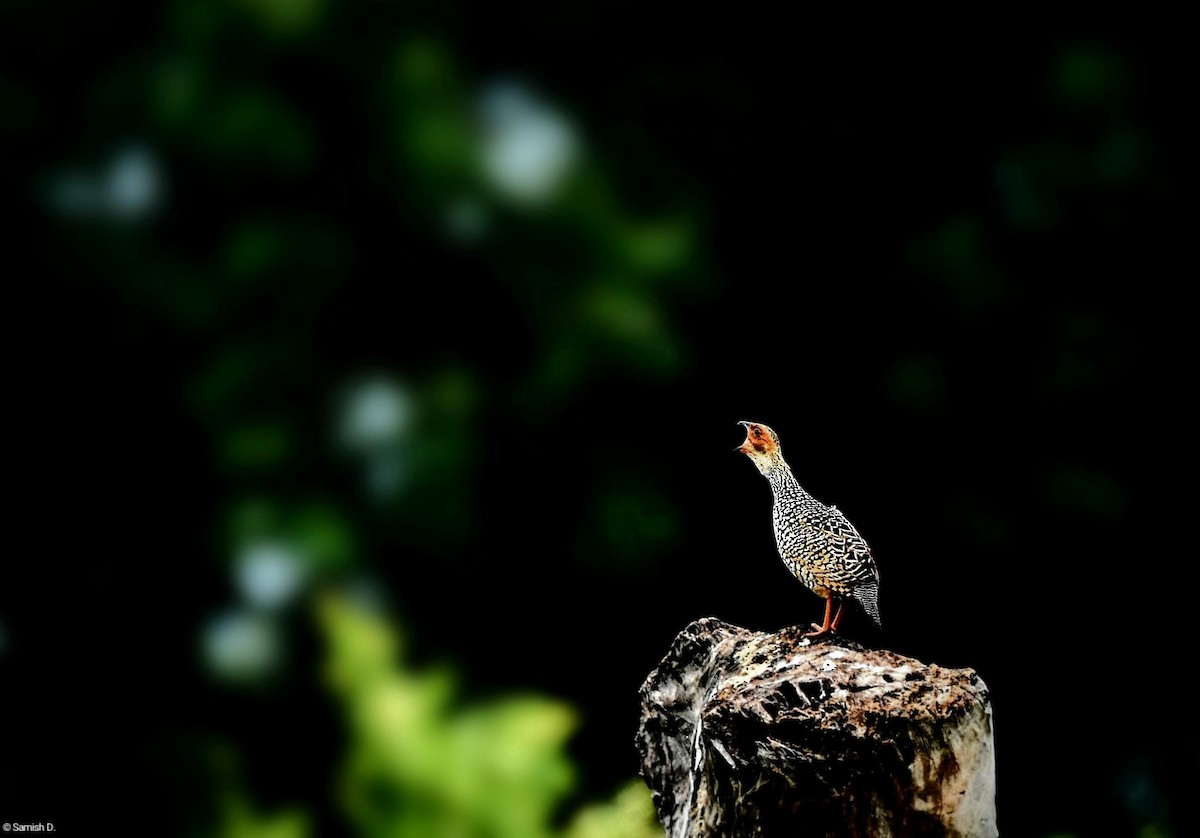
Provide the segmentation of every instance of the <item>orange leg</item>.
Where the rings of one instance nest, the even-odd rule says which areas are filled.
[[[838,609],[831,625],[831,631],[836,632],[838,629],[843,616],[845,601],[839,601]]]
[[[810,637],[822,635],[834,630],[834,626],[831,626],[832,610],[832,595],[826,598],[827,601],[823,625],[817,626],[814,622],[812,625],[814,631],[806,633],[804,637]],[[841,611],[839,607],[838,617],[841,617]]]

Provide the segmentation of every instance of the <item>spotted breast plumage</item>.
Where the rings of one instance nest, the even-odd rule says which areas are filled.
[[[853,599],[879,625],[878,597],[879,571],[867,543],[841,511],[818,501],[801,487],[783,458],[778,435],[769,427],[760,423],[742,421],[748,435],[738,450],[747,455],[770,483],[774,495],[773,514],[774,530],[779,553],[790,572],[816,594],[827,600],[823,625],[814,625],[807,637],[836,632],[841,622],[846,601]],[[835,599],[838,603],[836,616],[832,610]]]

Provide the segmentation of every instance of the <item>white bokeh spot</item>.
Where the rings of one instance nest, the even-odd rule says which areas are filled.
[[[483,170],[489,184],[502,196],[520,204],[533,205],[544,203],[555,196],[580,159],[580,144],[575,127],[563,114],[545,102],[522,82],[507,80],[492,83],[482,91],[478,101],[483,123],[483,139],[481,151]]]

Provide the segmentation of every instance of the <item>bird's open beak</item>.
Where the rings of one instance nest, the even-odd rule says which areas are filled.
[[[735,449],[735,451],[748,454],[751,450],[748,431],[750,423],[746,421],[739,421],[737,424],[746,428],[747,430],[747,438],[742,444]]]

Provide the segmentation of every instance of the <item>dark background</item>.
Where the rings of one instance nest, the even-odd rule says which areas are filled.
[[[708,614],[762,631],[820,618],[821,602],[788,578],[773,549],[767,484],[734,449],[743,418],[772,424],[802,485],[846,513],[872,545],[881,569],[882,636],[852,613],[845,634],[941,665],[974,667],[993,691],[1000,827],[1008,835],[1184,835],[1200,750],[1182,687],[1191,636],[1184,428],[1193,377],[1183,361],[1194,269],[1184,250],[1181,123],[1192,108],[1176,26],[1056,24],[1046,20],[825,22],[775,19],[765,9],[727,8],[708,20],[667,7],[529,4],[494,7],[175,2],[143,9],[8,3],[0,38],[8,270],[11,535],[0,588],[0,817],[78,827],[153,813],[169,834],[204,834],[216,795],[204,743],[218,736],[240,755],[240,783],[266,808],[303,801],[322,835],[349,829],[331,787],[346,735],[318,678],[321,644],[303,602],[317,587],[366,585],[404,632],[411,662],[453,666],[468,702],[529,690],[571,702],[581,715],[569,752],[579,771],[573,802],[603,796],[636,772],[637,687],[688,621]],[[287,662],[227,684],[204,663],[206,621],[237,597],[230,566],[247,497],[297,520],[332,518],[348,547],[311,571],[311,585],[271,616],[287,639]],[[573,130],[582,151],[556,191],[524,202],[481,175],[473,152],[490,93],[509,84]],[[412,429],[365,452],[337,446],[338,398],[364,376],[389,383],[413,403]],[[104,176],[124,152],[151,174],[151,197],[103,200]],[[364,491],[371,456],[406,470],[398,489]]]

